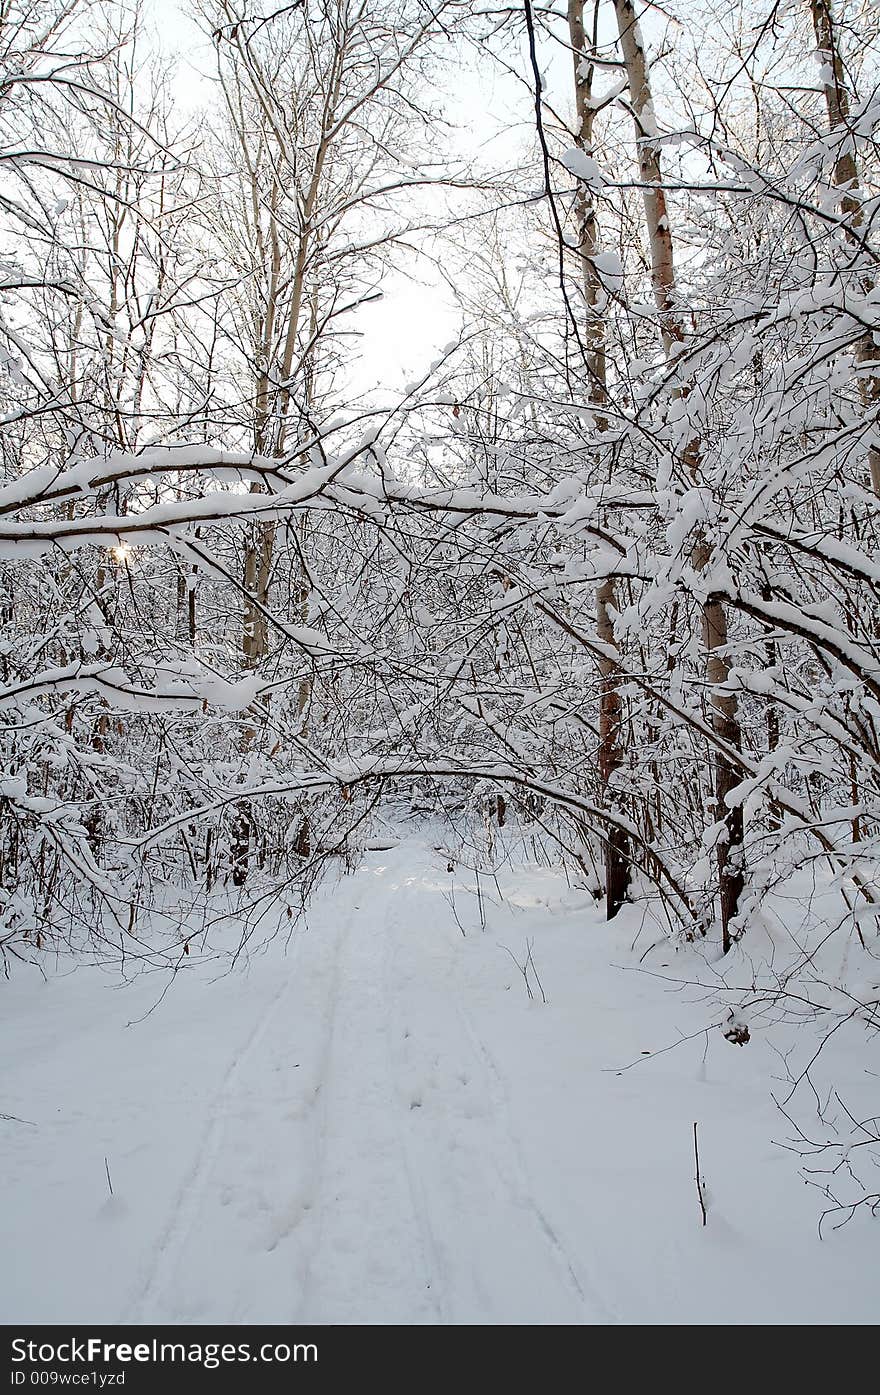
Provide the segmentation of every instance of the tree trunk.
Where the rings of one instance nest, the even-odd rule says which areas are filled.
[[[627,75],[637,146],[637,155],[650,251],[652,288],[659,312],[664,349],[668,355],[673,344],[683,339],[683,332],[674,304],[675,279],[673,245],[663,181],[655,115],[644,47],[632,0],[614,0],[621,48]]]
[[[824,92],[830,131],[846,131],[849,126],[849,96],[836,31],[831,0],[808,0],[818,50],[824,61],[825,78]],[[835,162],[832,176],[835,187],[841,191],[840,207],[851,239],[863,223],[863,211],[859,188],[859,174],[856,160],[854,138],[852,134],[841,143]],[[854,357],[857,368],[877,364],[880,354],[871,331],[867,329],[855,344]],[[880,400],[880,375],[874,371],[858,375],[858,390],[863,407],[866,411]],[[872,444],[867,451],[871,488],[880,498],[880,450]],[[861,279],[862,290],[866,293],[872,289],[872,279],[864,274]]]
[[[590,401],[597,409],[595,419],[597,431],[607,430],[607,420],[602,411],[607,402],[605,326],[602,310],[604,291],[598,279],[593,258],[598,250],[598,226],[593,198],[587,182],[579,179],[576,198],[577,251],[580,259],[587,316],[588,371],[590,379]],[[619,667],[612,657],[599,658],[600,683],[599,698],[599,772],[604,802],[613,809],[618,801],[613,788],[614,776],[624,761],[620,738],[623,707],[619,690]],[[591,102],[593,71],[587,56],[595,47],[598,4],[594,4],[593,34],[588,42],[584,21],[585,0],[568,0],[568,25],[573,59],[576,118],[575,142],[578,148],[591,157],[594,110]],[[626,833],[615,825],[605,831],[605,882],[607,919],[613,919],[624,904],[631,880],[630,851]],[[617,606],[614,578],[605,578],[596,591],[597,634],[602,644],[616,649],[613,616]]]
[[[656,122],[644,46],[632,0],[614,0],[621,48],[629,86],[651,258],[652,286],[660,317],[661,336],[665,352],[671,359],[675,345],[684,341],[683,325],[674,300],[675,280],[673,244],[664,189]],[[735,761],[718,748],[713,754],[713,778],[716,821],[725,825],[716,846],[723,950],[726,954],[731,944],[730,922],[737,913],[744,884],[742,857],[744,822],[742,806],[727,807],[727,797],[741,778]],[[727,616],[722,602],[710,598],[702,605],[702,636],[711,701],[710,721],[717,736],[736,753],[743,748],[735,695],[725,689],[729,677]],[[680,460],[694,480],[699,479],[701,455],[699,439],[688,442]],[[712,552],[704,539],[698,537],[691,554],[692,567],[699,573],[705,570]]]

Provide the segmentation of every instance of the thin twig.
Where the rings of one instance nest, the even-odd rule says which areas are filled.
[[[705,1227],[707,1223],[707,1213],[704,1196],[703,1183],[700,1172],[700,1168],[698,1146],[698,1126],[696,1120],[693,1125],[694,1143],[695,1165],[695,1179],[702,1216],[702,1225]]]

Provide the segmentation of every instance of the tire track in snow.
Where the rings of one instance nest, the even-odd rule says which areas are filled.
[[[395,857],[383,865],[366,862],[351,880],[357,884],[348,929],[339,946],[333,1029],[322,1091],[322,1161],[308,1279],[296,1317],[297,1322],[437,1322],[441,1317],[432,1283],[432,1265],[401,1143],[400,1109],[391,1075],[388,1038],[387,929],[388,906],[396,891]]]
[[[209,1227],[195,1228],[205,1209],[211,1182],[218,1171],[232,1171],[228,1163],[219,1168],[225,1149],[234,1154],[249,1126],[233,1105],[244,1098],[264,1106],[255,1126],[264,1145],[259,1167],[266,1176],[282,1178],[281,1185],[288,1198],[286,1220],[274,1224],[265,1243],[255,1248],[271,1255],[291,1234],[308,1211],[321,1165],[321,1101],[334,1022],[333,1010],[338,997],[340,943],[351,923],[353,891],[340,898],[337,885],[328,888],[336,912],[330,926],[322,913],[320,930],[303,930],[280,962],[282,977],[243,1041],[233,1054],[213,1099],[200,1138],[157,1244],[148,1276],[120,1321],[174,1320],[176,1276],[185,1264],[208,1273],[213,1269],[210,1251],[219,1238]],[[313,1031],[316,1044],[314,1070],[317,1086],[311,1091],[303,1078],[289,1078],[288,1105],[298,1096],[294,1117],[300,1135],[295,1156],[278,1156],[277,1120],[268,1111],[266,1060],[262,1060],[251,1090],[240,1090],[256,1052],[277,1023],[284,1007],[292,1028],[283,1032],[278,1046],[300,1056],[308,1054],[301,1049]],[[235,1321],[224,1306],[232,1297],[232,1289],[213,1292],[207,1321]],[[330,986],[324,998],[315,1001],[311,991],[321,976],[316,969],[329,968]],[[241,1180],[232,1180],[220,1205],[242,1196]],[[306,1247],[303,1280],[308,1279]],[[289,1198],[299,1195],[298,1205]],[[257,1206],[264,1202],[258,1192]]]
[[[126,1323],[153,1321],[156,1300],[172,1274],[192,1230],[205,1190],[207,1179],[219,1156],[227,1122],[226,1104],[239,1076],[262,1038],[290,986],[290,978],[284,978],[263,1012],[232,1056],[209,1108],[208,1115],[188,1171],[179,1189],[154,1253],[148,1276],[140,1291],[128,1305],[120,1321]]]
[[[428,883],[435,869],[412,878],[389,914],[389,940],[397,932],[393,959],[398,965],[397,1006],[413,1024],[398,1044],[398,1068],[403,1083],[415,1092],[421,1075],[426,1099],[417,1099],[404,1122],[410,1174],[432,1176],[431,1189],[419,1183],[423,1226],[430,1235],[452,1234],[452,1242],[439,1246],[438,1261],[448,1321],[535,1321],[528,1312],[529,1297],[510,1286],[515,1272],[548,1321],[608,1323],[616,1321],[593,1282],[584,1282],[540,1204],[511,1125],[509,1105],[500,1072],[459,1001],[454,977],[460,949],[449,943],[447,926],[436,926],[432,945],[403,925],[422,927],[436,919],[417,906],[420,900],[437,896]],[[480,1232],[485,1243],[478,1254],[473,1242]],[[446,1168],[435,1161],[445,1155],[451,1162]],[[403,967],[408,956],[412,961],[407,974]],[[419,966],[417,944],[425,962]]]
[[[348,874],[348,906],[345,918],[338,921],[338,930],[332,944],[330,985],[326,1000],[317,1070],[317,1081],[308,1110],[311,1132],[310,1190],[315,1199],[313,1210],[313,1239],[304,1246],[302,1283],[295,1311],[291,1316],[291,1322],[303,1322],[301,1314],[309,1308],[312,1296],[314,1266],[325,1228],[325,1216],[320,1200],[323,1173],[325,1169],[327,1134],[328,1090],[331,1057],[336,1027],[344,953],[357,907],[358,897],[355,875]]]
[[[458,1004],[458,1017],[485,1065],[492,1087],[497,1112],[504,1118],[506,1131],[511,1144],[511,1155],[521,1182],[521,1194],[557,1255],[561,1266],[565,1269],[578,1296],[585,1305],[589,1304],[599,1313],[604,1324],[617,1324],[621,1319],[606,1303],[596,1282],[591,1278],[585,1277],[582,1283],[573,1260],[540,1204],[523,1153],[521,1143],[512,1127],[509,1097],[503,1077],[491,1052],[480,1036],[469,1014]]]
[[[406,1175],[410,1201],[419,1231],[424,1271],[427,1276],[426,1285],[430,1292],[438,1323],[446,1324],[450,1322],[446,1276],[441,1260],[440,1251],[433,1228],[425,1185],[415,1162],[410,1144],[407,1123],[396,1082],[393,1046],[393,1018],[396,1006],[392,989],[391,968],[393,957],[392,950],[397,947],[394,932],[398,924],[396,906],[389,893],[383,920],[383,980],[385,996],[392,1008],[386,1016],[384,1037],[385,1059],[391,1097],[397,1097],[398,1119],[398,1140]],[[394,889],[399,898],[403,892],[403,884],[399,879]]]

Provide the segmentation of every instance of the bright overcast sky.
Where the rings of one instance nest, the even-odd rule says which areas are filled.
[[[382,299],[360,310],[357,327],[362,338],[350,341],[353,357],[350,373],[353,390],[358,393],[380,387],[394,391],[404,383],[421,377],[444,345],[456,337],[463,319],[441,279],[424,258],[417,263],[411,259],[405,275],[389,271]],[[171,0],[145,0],[145,14],[161,49],[180,58],[183,67],[175,88],[182,106],[195,108],[210,102],[213,48],[187,13],[187,4]],[[462,153],[472,155],[477,115],[481,116],[487,134],[499,124],[487,118],[487,85],[491,94],[491,81],[464,68],[457,68],[456,89],[451,94],[453,119],[462,126]]]

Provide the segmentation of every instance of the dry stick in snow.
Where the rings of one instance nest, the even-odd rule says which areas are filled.
[[[701,1176],[700,1167],[698,1145],[698,1126],[696,1120],[693,1125],[694,1150],[695,1162],[695,1178],[697,1190],[702,1216],[702,1224],[705,1228],[707,1221],[707,1211],[705,1203],[703,1184],[703,1180]]]
[[[650,250],[652,287],[659,313],[662,344],[669,360],[685,337],[675,300],[675,275],[673,247],[664,187],[649,73],[643,42],[632,0],[614,0],[621,49],[629,87]],[[741,860],[744,829],[742,805],[727,806],[727,798],[738,782],[738,767],[717,748],[713,754],[715,819],[724,826],[716,843],[723,947],[725,954],[731,946],[730,923],[736,914],[744,883]],[[729,677],[727,614],[720,599],[710,597],[702,602],[702,637],[711,702],[712,726],[724,743],[739,752],[742,746],[736,696],[726,688]],[[695,438],[686,445],[680,461],[696,483],[701,469],[701,442]],[[704,573],[713,552],[704,536],[699,535],[690,556],[696,574]],[[687,397],[687,388],[681,388],[680,397]]]
[[[533,940],[526,939],[526,957],[521,964],[507,945],[500,945],[513,961],[524,980],[528,998],[531,1002],[536,999],[529,978],[529,968],[532,971],[544,1005],[548,1004],[547,999],[532,956]]]

